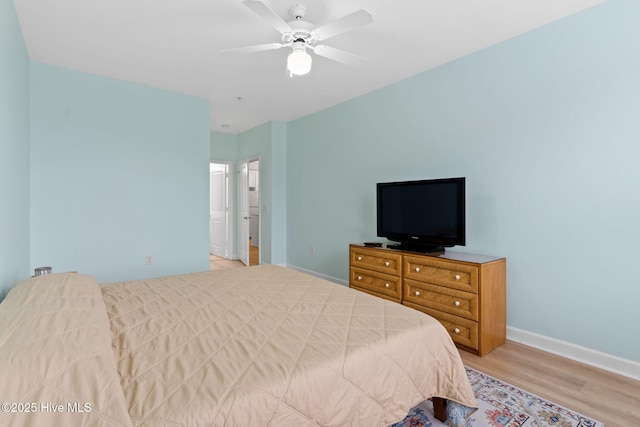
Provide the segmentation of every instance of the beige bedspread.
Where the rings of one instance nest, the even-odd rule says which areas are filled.
[[[22,427],[81,426],[103,427],[110,426],[131,426],[113,355],[109,322],[98,282],[93,277],[79,274],[52,274],[19,282],[0,305],[0,405],[0,426]]]
[[[102,289],[110,321],[117,368],[129,413],[135,426],[386,426],[403,419],[412,406],[432,396],[440,396],[475,408],[475,399],[457,351],[445,329],[435,320],[417,311],[289,269],[273,266],[258,266],[104,285]]]

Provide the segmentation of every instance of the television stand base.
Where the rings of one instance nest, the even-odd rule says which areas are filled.
[[[413,252],[425,254],[436,253],[445,253],[445,247],[441,246],[429,245],[410,243],[399,243],[397,244],[386,244],[387,248],[400,250],[409,252]]]

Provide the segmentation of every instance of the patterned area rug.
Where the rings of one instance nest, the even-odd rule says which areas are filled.
[[[478,410],[472,413],[463,425],[465,427],[604,427],[603,423],[589,418],[504,382],[471,368],[465,367],[479,406]],[[433,405],[428,401],[414,407],[403,421],[391,427],[432,427],[449,426],[433,418]]]

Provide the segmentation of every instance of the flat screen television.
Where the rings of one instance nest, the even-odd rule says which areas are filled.
[[[448,178],[427,180],[381,183],[377,183],[377,235],[400,244],[388,246],[416,252],[441,252],[446,247],[465,245],[465,178]]]

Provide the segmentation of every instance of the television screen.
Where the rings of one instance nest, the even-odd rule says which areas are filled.
[[[426,251],[433,250],[440,250],[446,246],[465,245],[465,178],[451,178],[430,180],[383,183],[377,183],[377,234],[390,240],[400,242],[402,247],[412,250]]]

